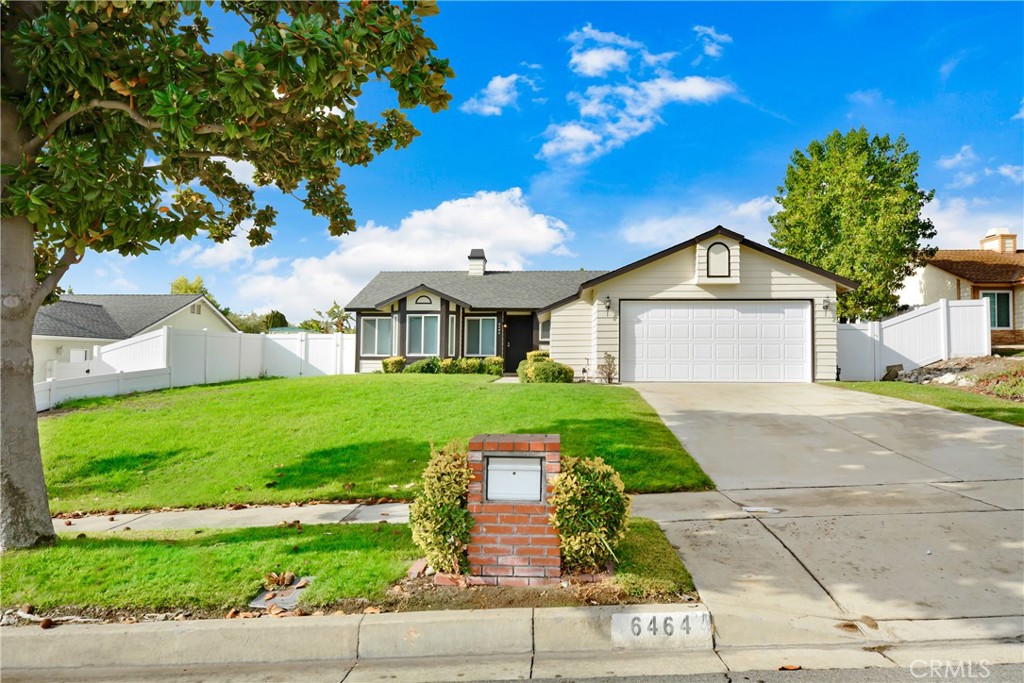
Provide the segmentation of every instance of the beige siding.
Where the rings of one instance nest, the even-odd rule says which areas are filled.
[[[592,363],[593,334],[592,336],[593,319],[591,307],[589,303],[581,299],[565,305],[552,311],[551,316],[552,321],[549,348],[552,359],[572,367],[578,378],[581,374],[582,368]]]
[[[834,310],[822,311],[822,303],[826,297],[835,301],[836,285],[833,281],[742,246],[741,284],[697,284],[695,276],[696,255],[691,247],[629,272],[597,286],[590,297],[589,316],[581,311],[589,305],[584,300],[576,301],[553,311],[552,356],[556,355],[555,349],[574,363],[588,357],[594,367],[604,352],[609,351],[620,361],[619,338],[619,309],[621,300],[677,299],[704,300],[724,299],[747,300],[771,299],[812,301],[815,381],[834,380],[836,365],[836,320]],[[584,338],[587,332],[594,328],[594,348],[585,354],[591,341]],[[604,300],[606,296],[611,296],[612,304],[610,311],[605,311]],[[564,350],[555,340],[567,341]],[[578,330],[565,328],[578,325]]]
[[[966,281],[960,281],[960,292],[957,287],[958,277],[932,266],[925,266],[904,280],[904,285],[899,294],[900,304],[914,307],[934,303],[941,299],[955,300],[971,298],[971,283]]]
[[[135,336],[167,326],[179,329],[191,329],[196,330],[207,329],[213,332],[236,332],[233,328],[223,320],[221,316],[206,301],[200,301],[201,307],[199,315],[190,312],[191,305],[187,306],[161,321],[139,332]]]
[[[382,371],[383,369],[381,360],[360,359],[359,364],[359,373],[371,373],[377,371]]]
[[[1015,286],[1012,293],[1013,301],[1013,329],[1018,330],[1024,330],[1024,286]]]

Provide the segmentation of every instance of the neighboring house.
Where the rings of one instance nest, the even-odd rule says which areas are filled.
[[[236,328],[201,294],[170,294],[166,295],[65,295],[57,302],[40,308],[34,321],[32,347],[35,366],[34,381],[39,382],[51,377],[54,362],[83,362],[92,360],[94,347],[125,339],[168,326],[177,328],[237,332]]]
[[[980,240],[980,249],[966,250],[938,250],[928,263],[905,280],[900,295],[900,303],[912,307],[930,304],[942,299],[956,300],[984,298],[988,300],[992,344],[1024,344],[1024,250],[1017,250],[1017,235],[1006,229],[993,229]]]
[[[606,351],[616,357],[622,381],[736,381],[753,382],[833,380],[836,372],[836,330],[835,301],[838,294],[856,288],[857,284],[753,241],[720,226],[701,235],[613,271],[487,271],[484,252],[472,250],[467,272],[381,272],[345,308],[357,314],[357,373],[380,369],[383,357],[402,354],[411,360],[434,355],[442,357],[503,355],[506,371],[511,372],[530,349],[548,348],[553,358],[592,378]]]

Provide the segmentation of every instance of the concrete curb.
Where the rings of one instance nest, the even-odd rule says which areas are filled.
[[[674,652],[681,650],[712,652],[710,613],[702,603],[584,608],[509,609],[397,613],[253,620],[213,620],[132,624],[66,625],[50,630],[26,627],[0,629],[0,669],[6,671],[90,667],[125,668],[152,665],[199,665],[238,662],[277,664],[317,661],[349,662],[447,656],[456,657],[518,655],[585,651],[610,653],[643,650]],[[621,636],[613,636],[613,618],[630,620],[636,614],[662,623],[668,614],[683,614],[707,625],[707,632],[684,638],[640,639],[623,646]]]

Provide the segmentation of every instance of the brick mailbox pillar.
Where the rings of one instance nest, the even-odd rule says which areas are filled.
[[[486,434],[474,436],[469,443],[468,457],[473,476],[469,489],[468,508],[475,520],[468,551],[470,566],[469,585],[486,585],[529,586],[550,584],[559,582],[561,561],[559,538],[549,519],[552,510],[547,503],[551,478],[560,472],[560,436],[548,434]]]

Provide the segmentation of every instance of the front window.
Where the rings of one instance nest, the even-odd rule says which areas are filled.
[[[411,356],[438,356],[439,342],[439,315],[408,315],[407,320],[407,354]]]
[[[1010,291],[989,291],[981,293],[982,297],[988,300],[991,325],[992,329],[1012,329],[1012,324],[1011,312],[1012,310],[1012,295]]]
[[[542,341],[550,341],[550,336],[551,322],[550,319],[540,323],[539,340]]]
[[[362,318],[362,334],[361,338],[362,356],[390,356],[392,352],[392,320],[388,318]]]
[[[466,318],[465,323],[465,331],[466,335],[465,346],[467,356],[496,356],[496,318]]]

